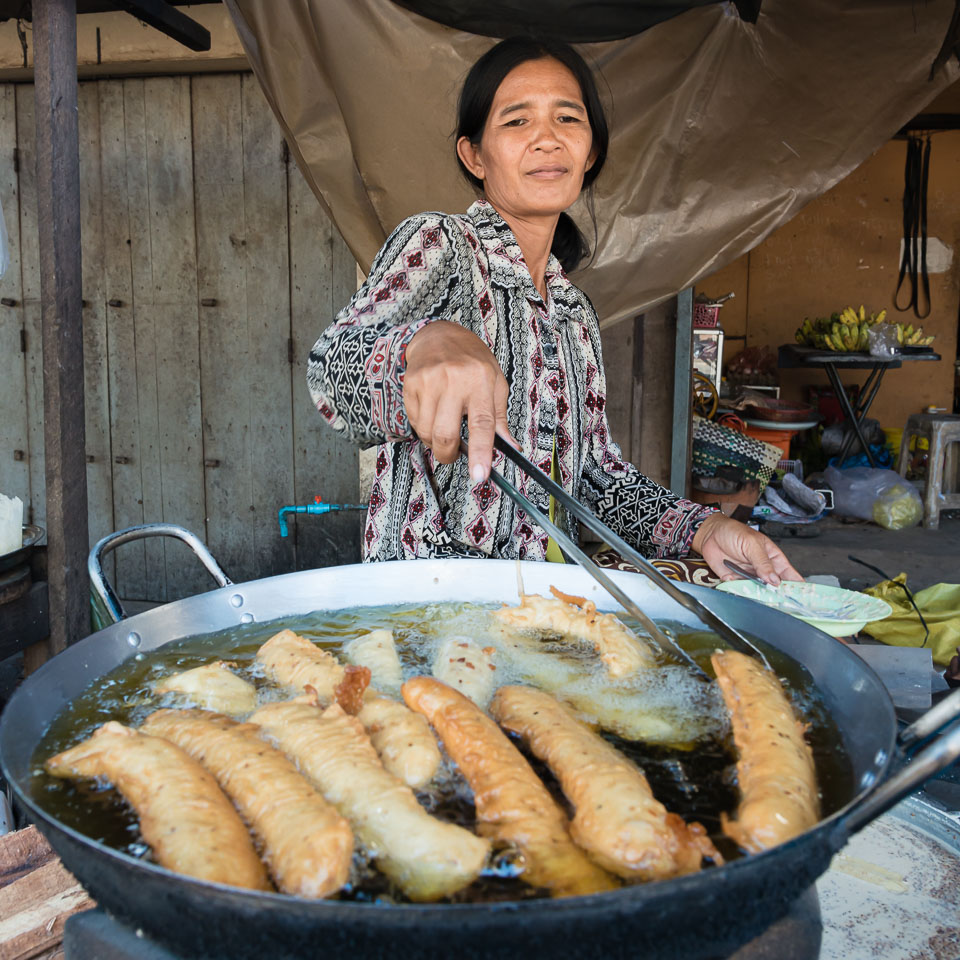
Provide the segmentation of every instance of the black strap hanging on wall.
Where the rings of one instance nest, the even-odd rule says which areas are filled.
[[[929,278],[927,268],[927,201],[931,138],[928,133],[924,141],[920,136],[908,135],[905,167],[903,205],[903,250],[894,302],[896,309],[901,312],[912,309],[917,318],[925,319],[931,311]],[[900,305],[900,292],[905,279],[909,279],[909,301],[904,305]],[[920,285],[927,306],[923,313],[920,308]]]

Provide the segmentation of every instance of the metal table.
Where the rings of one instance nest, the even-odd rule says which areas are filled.
[[[850,422],[871,466],[877,466],[862,433],[861,426],[877,394],[884,375],[888,369],[900,368],[903,361],[940,361],[941,356],[928,347],[907,347],[895,357],[890,359],[877,358],[865,352],[836,352],[790,344],[780,346],[778,353],[778,367],[783,368],[820,367],[824,369],[841,406],[846,420]],[[855,405],[851,403],[842,385],[837,368],[871,371],[864,384]],[[848,435],[839,454],[838,462],[843,463],[853,438]]]

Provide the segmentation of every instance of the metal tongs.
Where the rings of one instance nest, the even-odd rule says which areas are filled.
[[[770,665],[764,655],[751,641],[694,597],[682,590],[626,542],[522,454],[499,436],[495,434],[494,447],[545,489],[571,514],[609,546],[614,548],[670,597],[723,637],[736,650],[759,659],[769,669]],[[579,546],[545,514],[500,474],[491,469],[490,480],[548,533],[568,555],[572,558],[663,646],[668,646],[689,661],[690,657],[674,639],[665,634],[611,578],[587,556]],[[466,454],[466,443],[461,439],[461,450]]]

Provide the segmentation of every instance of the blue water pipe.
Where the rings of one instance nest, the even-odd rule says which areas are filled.
[[[278,519],[281,537],[288,537],[288,531],[287,514],[303,514],[320,515],[335,511],[354,510],[366,511],[369,505],[326,503],[317,498],[314,504],[300,505],[289,505],[281,507],[278,511]]]

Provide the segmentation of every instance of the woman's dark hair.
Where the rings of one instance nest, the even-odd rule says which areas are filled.
[[[581,56],[569,45],[561,41],[522,36],[515,36],[502,41],[490,49],[473,65],[466,78],[459,97],[456,141],[465,136],[474,145],[480,144],[484,128],[497,91],[509,72],[527,61],[553,58],[571,70],[580,87],[593,137],[593,145],[597,152],[596,161],[584,174],[583,189],[589,188],[602,170],[608,150],[609,132],[603,108],[591,70]],[[586,242],[571,217],[565,213],[560,213],[551,249],[566,272],[575,270],[589,252]],[[474,187],[482,190],[484,183],[470,173],[458,156],[458,163],[464,176]]]

